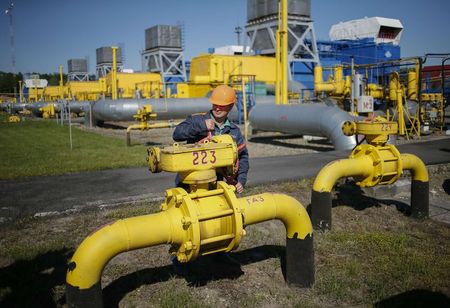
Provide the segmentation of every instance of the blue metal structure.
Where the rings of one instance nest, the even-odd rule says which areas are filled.
[[[389,43],[381,43],[377,44],[371,37],[358,40],[320,41],[317,41],[317,45],[321,64],[324,67],[329,67],[340,64],[350,65],[353,57],[354,65],[363,64],[373,64],[400,59],[401,51],[400,46]],[[308,88],[313,88],[313,70],[314,68],[312,63],[301,63],[291,62],[291,73],[293,79],[302,83]],[[399,69],[395,66],[385,67],[379,69],[375,66],[368,75],[368,82],[378,82],[381,77]],[[328,72],[324,70],[324,79],[328,79]],[[344,70],[345,76],[350,74],[349,70]],[[365,74],[366,72],[361,70],[357,73]]]

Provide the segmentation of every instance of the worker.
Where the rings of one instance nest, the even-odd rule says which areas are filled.
[[[178,142],[183,141],[187,141],[187,143],[196,143],[206,138],[210,138],[215,135],[228,134],[232,136],[238,147],[238,161],[234,169],[234,174],[224,174],[224,171],[219,171],[218,176],[218,180],[225,180],[228,184],[236,186],[236,193],[242,193],[247,180],[247,175],[249,168],[248,155],[248,151],[242,135],[238,126],[228,120],[228,115],[236,102],[236,94],[234,89],[226,85],[220,85],[214,89],[209,99],[212,104],[212,108],[209,112],[202,114],[189,115],[186,120],[178,124],[173,134],[173,139]]]

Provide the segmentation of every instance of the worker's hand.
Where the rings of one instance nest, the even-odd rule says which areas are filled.
[[[244,189],[244,188],[242,184],[238,182],[235,186],[236,188],[236,192],[238,193],[242,193]]]
[[[205,122],[206,126],[208,131],[214,131],[214,127],[215,125],[213,120],[211,119],[206,119]]]

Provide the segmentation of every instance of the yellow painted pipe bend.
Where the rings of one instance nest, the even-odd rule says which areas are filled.
[[[285,226],[286,230],[286,238],[292,238],[304,239],[308,235],[312,235],[313,230],[310,218],[307,212],[301,203],[292,197],[283,194],[269,193],[262,193],[264,194],[255,195],[238,199],[243,211],[244,221],[245,225],[249,225],[274,219],[281,220]]]
[[[158,123],[148,124],[148,128],[150,129],[161,128],[170,128],[175,126],[179,124],[179,122],[174,123],[168,122],[161,122],[163,123]]]
[[[167,122],[163,122],[161,123],[156,123],[148,124],[145,126],[140,125],[142,124],[135,124],[131,125],[127,128],[127,132],[129,132],[132,130],[147,129],[145,130],[160,128],[170,128],[175,126],[179,124],[179,122],[173,123]]]
[[[77,249],[69,264],[69,268],[66,279],[67,283],[82,289],[87,289],[100,281],[102,272],[106,264],[116,255],[122,252],[161,244],[182,243],[184,231],[181,224],[175,222],[181,220],[181,215],[176,215],[181,211],[165,211],[156,214],[146,215],[119,220],[109,225],[104,226],[87,237]]]
[[[329,163],[323,168],[321,170],[316,177],[313,186],[313,190],[317,192],[331,192],[335,183],[339,179],[343,177],[358,176],[366,176],[370,175],[373,169],[373,164],[372,159],[368,156],[363,156],[358,158],[337,160]]]
[[[141,125],[139,124],[135,124],[128,126],[126,130],[128,134],[131,130],[134,130],[141,129]]]
[[[126,251],[163,244],[183,244],[186,234],[181,223],[183,213],[177,208],[172,208],[160,213],[124,219],[105,226],[88,236],[77,249],[69,265],[66,280],[69,285],[84,289],[89,289],[100,281],[102,272],[107,263],[116,255]],[[307,235],[312,235],[312,226],[311,221],[304,207],[295,199],[286,195],[265,193],[238,199],[241,212],[244,216],[245,224],[249,225],[273,219],[280,219],[285,225],[287,238],[305,239]]]
[[[428,182],[429,180],[428,172],[426,167],[422,160],[416,156],[412,154],[401,154],[401,158],[403,167],[403,170],[411,170],[412,176],[412,180],[414,180],[424,182]]]

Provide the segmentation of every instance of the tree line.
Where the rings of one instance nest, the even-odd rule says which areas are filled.
[[[10,93],[19,92],[19,86],[18,82],[23,80],[23,75],[20,71],[18,74],[12,74],[14,73],[0,71],[0,92],[5,94]],[[39,75],[39,79],[45,79],[48,81],[48,85],[54,86],[59,85],[59,80],[60,78],[59,73],[42,74],[36,73],[30,73]],[[63,74],[63,80],[67,80],[67,75]]]

